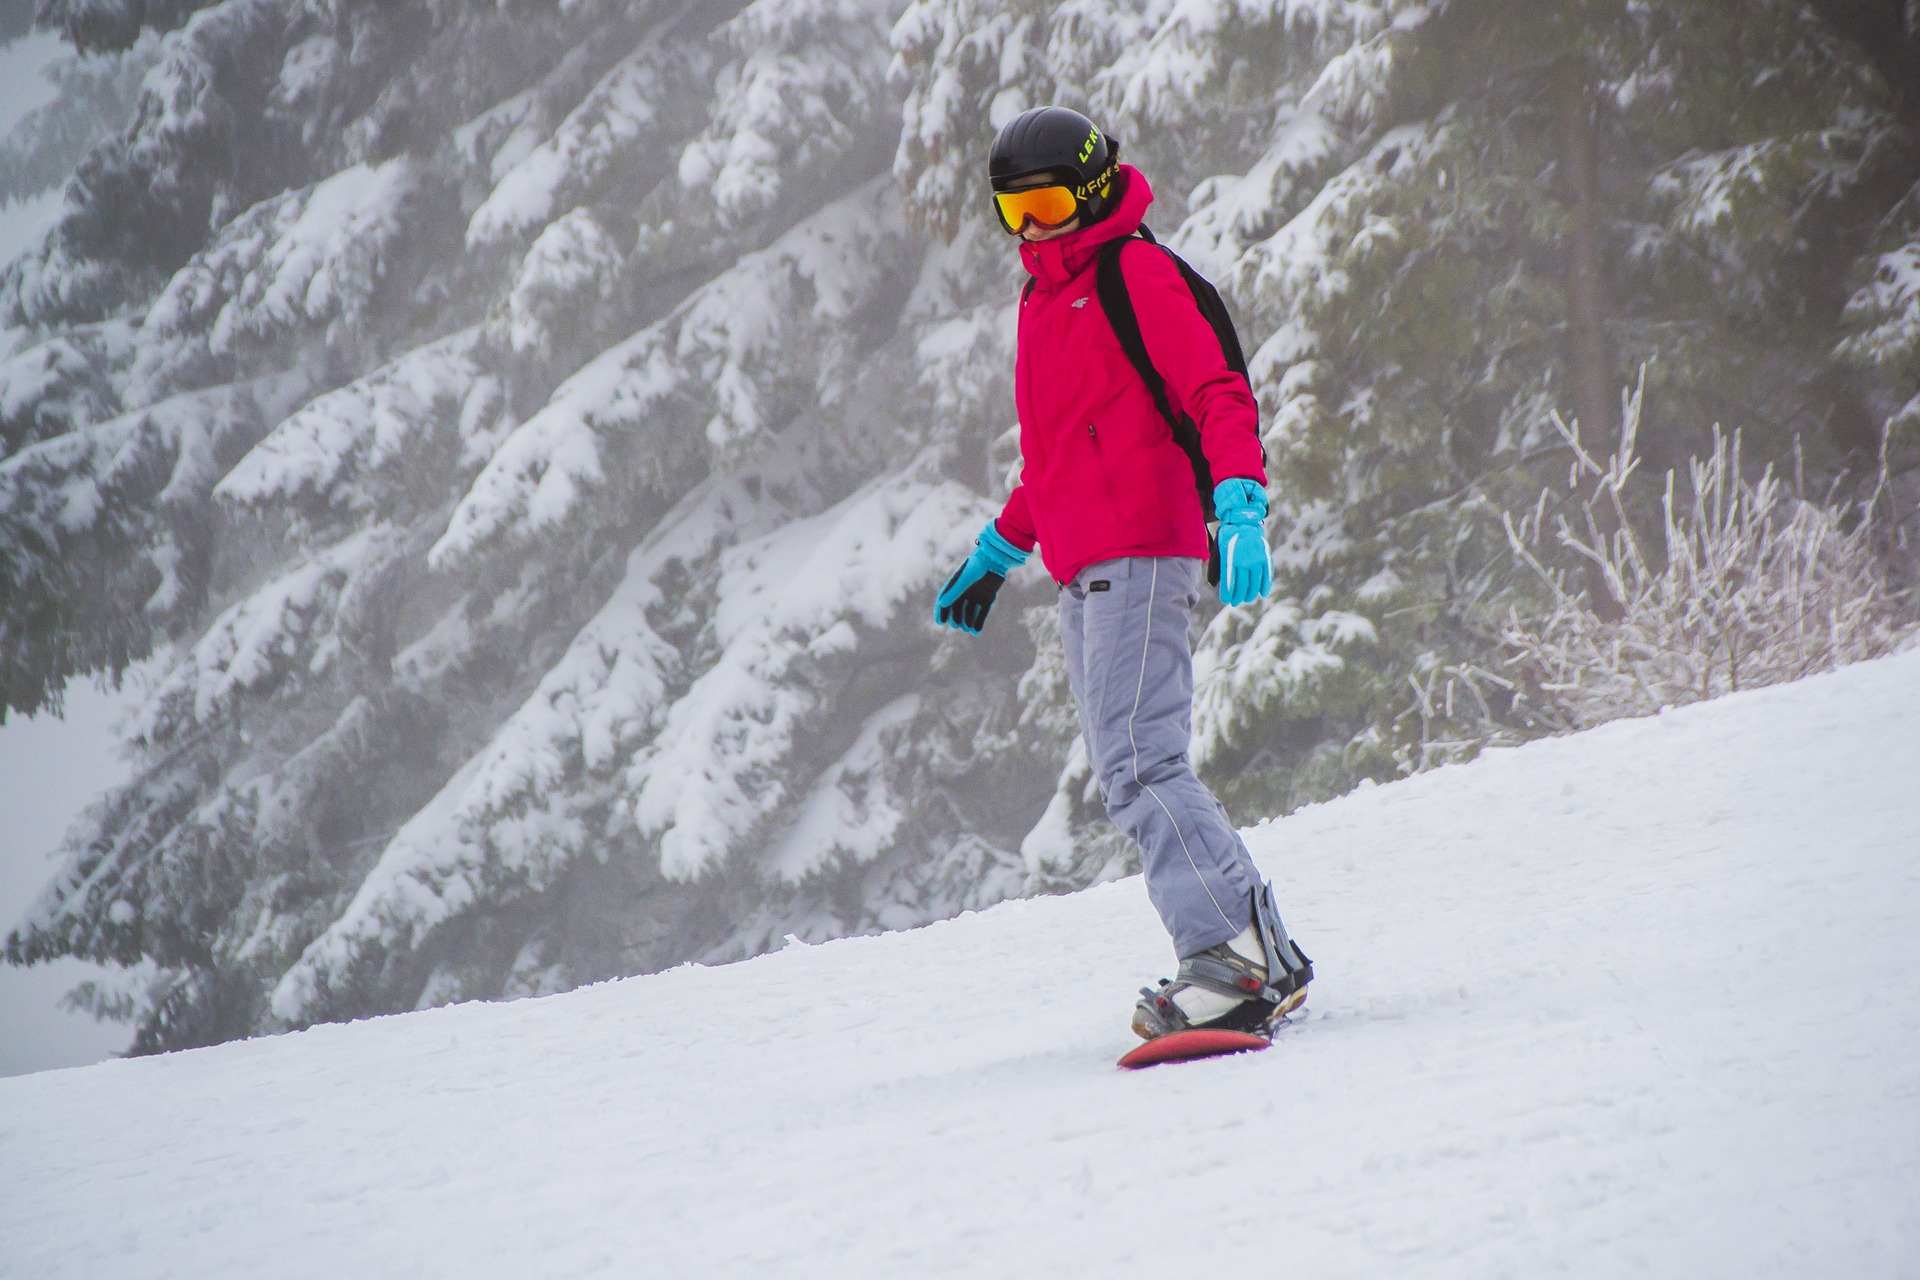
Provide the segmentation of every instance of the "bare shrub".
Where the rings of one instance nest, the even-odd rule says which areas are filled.
[[[1679,496],[1674,472],[1666,473],[1658,547],[1634,531],[1626,494],[1636,475],[1641,391],[1627,396],[1621,447],[1603,463],[1586,450],[1575,427],[1552,419],[1574,455],[1565,495],[1546,490],[1528,515],[1504,518],[1511,549],[1551,594],[1551,608],[1538,617],[1510,614],[1503,637],[1517,716],[1538,728],[1561,732],[1796,678],[1890,652],[1914,633],[1910,596],[1891,587],[1874,549],[1874,500],[1852,514],[1789,492],[1770,466],[1756,481],[1742,475],[1740,433],[1728,438],[1716,426],[1710,455],[1689,462],[1687,497]],[[1575,555],[1582,573],[1548,564],[1547,538]]]
[[[1532,735],[1506,722],[1499,708],[1519,702],[1517,685],[1512,679],[1480,662],[1448,663],[1431,653],[1423,655],[1407,678],[1412,694],[1394,723],[1408,738],[1394,749],[1393,758],[1401,773],[1410,774],[1468,760],[1487,748],[1518,745]]]

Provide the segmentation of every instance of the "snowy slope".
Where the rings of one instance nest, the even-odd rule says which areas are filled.
[[[1526,747],[1346,798],[1258,828],[1250,837],[1320,975],[1309,1012],[1269,1053],[1130,1075],[1116,1071],[1132,986],[1166,971],[1169,956],[1136,879],[1060,899],[1022,901],[910,933],[801,947],[724,968],[687,968],[517,1004],[455,1007],[188,1053],[0,1081],[0,1273],[10,1276],[996,1276],[1175,1274],[1334,1276],[1911,1276],[1920,1271],[1920,651],[1810,680]]]

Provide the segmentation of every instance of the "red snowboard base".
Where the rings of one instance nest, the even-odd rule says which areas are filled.
[[[1271,1041],[1263,1037],[1236,1031],[1212,1029],[1198,1029],[1174,1033],[1144,1042],[1118,1060],[1118,1067],[1129,1069],[1139,1069],[1162,1063],[1268,1049]]]

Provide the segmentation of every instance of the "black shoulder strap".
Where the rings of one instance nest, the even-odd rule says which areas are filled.
[[[1120,260],[1122,252],[1132,236],[1109,242],[1101,248],[1096,270],[1096,291],[1109,322],[1123,350],[1152,395],[1157,409],[1178,435],[1179,424],[1168,397],[1164,380],[1151,361],[1125,281]],[[1151,244],[1158,244],[1143,225],[1139,238]]]
[[[1205,521],[1211,523],[1214,518],[1211,471],[1197,426],[1186,415],[1174,413],[1164,380],[1151,361],[1121,269],[1120,255],[1131,236],[1102,245],[1096,269],[1096,291],[1110,324],[1122,348],[1149,391],[1160,414],[1168,422],[1174,441],[1189,457]],[[1158,246],[1151,233],[1143,224],[1138,238]]]

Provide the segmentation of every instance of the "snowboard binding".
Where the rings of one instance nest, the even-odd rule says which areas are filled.
[[[1146,1041],[1189,1030],[1223,1030],[1270,1036],[1285,1016],[1303,1005],[1313,973],[1310,960],[1286,934],[1272,899],[1271,885],[1263,884],[1253,896],[1254,923],[1262,946],[1264,965],[1222,943],[1181,961],[1174,979],[1162,979],[1157,988],[1142,988],[1132,1021],[1133,1030]],[[1223,1014],[1192,1022],[1175,997],[1191,987],[1236,1001]]]

